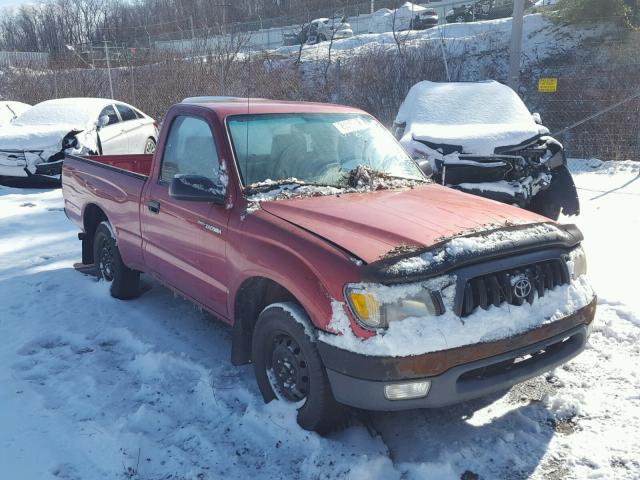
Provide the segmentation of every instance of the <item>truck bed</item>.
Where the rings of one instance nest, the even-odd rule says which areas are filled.
[[[98,163],[104,166],[131,173],[147,177],[149,176],[151,169],[153,154],[127,154],[123,155],[88,155],[84,156],[68,155],[67,157],[82,161],[86,161]]]
[[[126,264],[135,267],[141,265],[141,235],[139,210],[143,189],[150,174],[153,155],[119,155],[87,156],[67,155],[63,163],[62,189],[65,201],[65,210],[68,217],[84,230],[84,214],[86,208],[98,208],[103,211],[118,233],[118,242],[121,255]]]

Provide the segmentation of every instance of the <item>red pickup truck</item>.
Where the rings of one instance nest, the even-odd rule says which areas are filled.
[[[343,419],[348,406],[374,410],[395,410],[443,406],[501,390],[562,364],[583,350],[595,312],[595,295],[587,281],[581,232],[573,225],[560,225],[531,212],[449,189],[431,182],[388,131],[369,115],[356,109],[333,105],[224,98],[201,98],[178,103],[167,112],[154,155],[66,157],[62,180],[66,215],[81,228],[82,263],[95,265],[98,276],[111,284],[111,295],[126,300],[138,296],[140,272],[148,274],[232,326],[232,362],[238,365],[252,362],[264,401],[279,399],[298,409],[298,422],[303,428],[326,432]]]

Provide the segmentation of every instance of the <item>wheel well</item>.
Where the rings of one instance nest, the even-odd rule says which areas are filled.
[[[106,215],[101,208],[94,204],[89,204],[85,209],[83,219],[83,224],[84,234],[82,240],[82,264],[90,264],[94,263],[93,254],[93,243],[96,229],[102,221],[108,220]]]
[[[232,352],[231,357],[232,364],[237,365],[251,363],[251,350],[253,330],[258,317],[264,308],[272,303],[290,301],[298,302],[288,290],[276,282],[264,277],[253,277],[244,281],[238,290],[235,299]]]

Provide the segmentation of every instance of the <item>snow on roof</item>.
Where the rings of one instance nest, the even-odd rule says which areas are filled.
[[[439,82],[422,81],[412,87],[400,108],[395,123],[406,123],[402,143],[409,147],[413,139],[424,140],[437,144],[459,145],[463,147],[463,152],[482,155],[493,154],[496,147],[517,145],[547,131],[535,123],[529,111],[520,98],[511,88],[496,81],[472,82]]]
[[[82,97],[80,98],[64,98],[48,100],[35,105],[17,118],[13,123],[17,125],[48,125],[60,123],[78,125],[76,126],[84,127],[96,121],[101,110],[107,106],[114,103],[122,104],[111,99]]]

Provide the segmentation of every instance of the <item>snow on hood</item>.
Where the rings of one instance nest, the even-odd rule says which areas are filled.
[[[422,140],[438,145],[443,144],[462,147],[461,153],[481,155],[492,155],[497,147],[518,145],[539,135],[549,133],[546,128],[536,124],[527,108],[517,94],[510,88],[495,81],[475,82],[458,82],[440,83],[425,81],[418,83],[411,88],[399,110],[395,123],[406,123],[401,143],[412,153],[424,151],[424,145],[413,140]]]
[[[548,219],[528,211],[475,196],[466,194],[434,184],[421,187],[399,190],[383,190],[365,193],[346,193],[335,195],[267,201],[261,202],[261,209],[314,233],[341,247],[368,263],[378,260],[395,250],[404,246],[429,247],[444,238],[448,238],[469,230],[481,228],[488,225],[536,223],[548,221]]]
[[[14,124],[6,126],[0,130],[0,150],[49,150],[53,149],[57,151],[61,149],[63,138],[70,132],[74,130],[83,130],[83,128],[71,124],[61,125],[40,125],[34,126]]]

